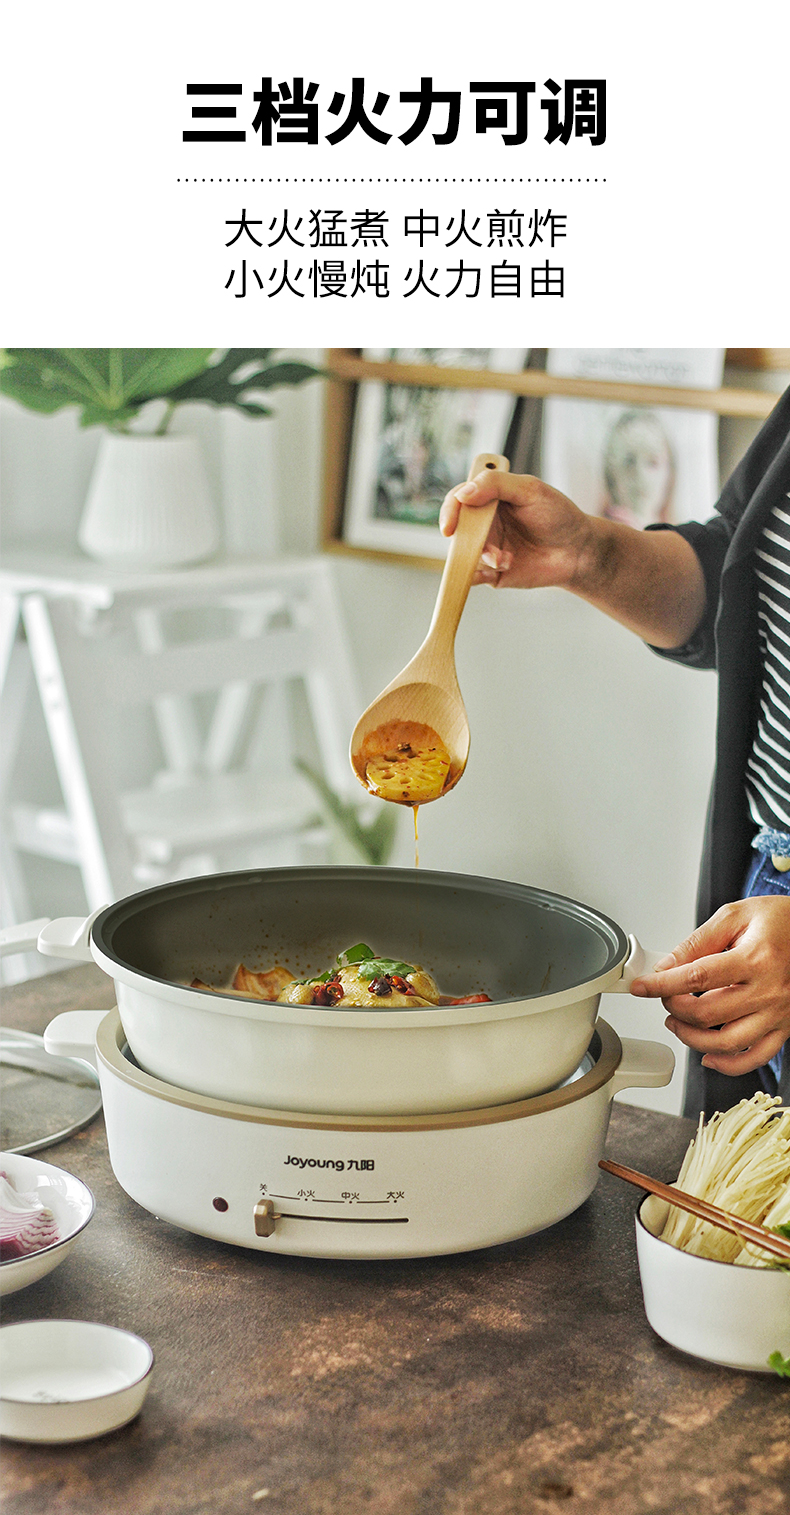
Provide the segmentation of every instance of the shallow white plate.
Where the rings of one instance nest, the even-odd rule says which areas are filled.
[[[96,1323],[60,1320],[20,1322],[0,1329],[0,1435],[16,1440],[49,1443],[86,1440],[127,1425],[139,1412],[148,1389],[154,1360],[151,1348],[143,1339],[129,1332]]]
[[[9,1175],[19,1192],[36,1192],[44,1205],[52,1209],[61,1239],[56,1243],[20,1258],[0,1262],[0,1295],[12,1293],[33,1283],[56,1267],[67,1256],[93,1216],[95,1201],[90,1189],[76,1177],[35,1157],[6,1152],[0,1154],[0,1169]]]
[[[669,1344],[691,1355],[732,1368],[770,1372],[768,1359],[774,1351],[790,1356],[790,1272],[781,1269],[744,1267],[700,1257],[675,1248],[656,1235],[664,1226],[669,1204],[653,1195],[640,1204],[636,1216],[637,1251],[646,1314],[651,1327]]]

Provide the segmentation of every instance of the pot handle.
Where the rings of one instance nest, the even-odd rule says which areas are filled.
[[[49,918],[41,918],[36,920],[5,928],[0,933],[0,956],[31,952],[37,949],[39,934],[49,923]]]
[[[639,1087],[665,1087],[671,1080],[675,1065],[675,1056],[670,1047],[663,1043],[621,1037],[622,1057],[611,1083],[611,1098],[623,1089]]]
[[[629,993],[631,985],[635,979],[652,971],[655,965],[666,953],[655,952],[644,948],[635,936],[629,935],[629,955],[623,966],[621,978],[606,988],[606,993]]]
[[[58,1056],[79,1058],[97,1068],[95,1038],[99,1026],[109,1011],[74,1011],[61,1013],[50,1022],[45,1031],[43,1039],[46,1052]]]
[[[90,946],[90,934],[93,923],[106,906],[102,906],[86,918],[78,917],[65,917],[49,921],[42,929],[37,940],[38,951],[44,955],[84,962],[92,961]]]

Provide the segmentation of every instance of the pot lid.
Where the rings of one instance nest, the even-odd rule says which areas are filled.
[[[21,1154],[38,1152],[65,1140],[90,1123],[100,1111],[102,1103],[97,1072],[81,1059],[53,1055],[45,1051],[43,1038],[39,1035],[0,1027],[0,1092],[2,1096],[2,1115],[0,1119],[0,1146],[4,1151]]]

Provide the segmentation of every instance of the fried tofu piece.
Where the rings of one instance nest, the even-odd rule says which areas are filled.
[[[294,976],[286,969],[278,965],[264,973],[255,973],[241,963],[236,970],[230,986],[209,984],[196,977],[190,981],[189,987],[216,994],[252,998],[268,1002],[276,1002],[286,987],[294,982]]]
[[[266,972],[256,973],[249,969],[242,963],[236,970],[231,987],[235,992],[258,999],[273,1002],[277,1001],[283,990],[294,981],[294,974],[278,964]]]

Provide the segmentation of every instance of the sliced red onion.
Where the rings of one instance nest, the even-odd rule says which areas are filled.
[[[0,1173],[0,1261],[8,1261],[23,1257],[60,1241],[60,1234],[52,1211],[44,1205],[37,1193],[19,1193],[8,1173]]]

